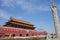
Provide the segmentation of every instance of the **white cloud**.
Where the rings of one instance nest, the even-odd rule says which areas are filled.
[[[15,18],[22,19],[24,17],[20,16],[18,17],[13,15],[12,15],[6,11],[1,9],[0,10],[0,17],[2,18],[9,19],[11,15],[13,17],[14,16]]]
[[[2,0],[2,6],[5,6],[15,8],[16,6],[20,6],[22,9],[27,11],[27,12],[36,10],[45,11],[49,11],[49,7],[50,3],[49,5],[45,5],[45,2],[43,5],[41,4],[38,6],[36,6],[36,5],[32,3],[27,1],[28,0]],[[59,9],[60,6],[58,6],[58,8],[59,10],[60,8]]]
[[[6,11],[0,9],[0,17],[7,19],[9,18],[9,16]]]
[[[16,3],[17,6],[20,6],[24,11],[25,9],[25,14],[33,14],[34,12],[34,14],[38,12],[45,11],[50,11],[50,9],[48,5],[42,5],[36,6],[38,5],[33,4],[30,2],[25,1],[21,0],[17,0]]]
[[[34,12],[36,10],[45,11],[49,11],[48,5],[47,7],[46,5],[44,6],[41,5],[39,6],[34,5],[30,2],[25,1],[27,0],[3,0],[2,2],[2,6],[12,7],[15,8],[17,6],[20,6],[22,9],[27,11],[28,12]],[[16,6],[14,6],[15,4]]]
[[[25,0],[3,0],[2,5],[3,6],[9,7],[16,8],[16,6],[18,6],[22,8],[22,9],[26,11],[25,13],[24,11],[25,15],[32,14],[34,14],[38,12],[45,11],[50,11],[49,5],[45,5],[43,4],[42,6],[42,4],[38,6],[35,6],[37,5],[30,3],[32,2],[28,2]],[[1,13],[0,17],[9,18],[7,14],[8,13],[4,11],[4,13],[2,10],[2,13],[0,9],[0,15]],[[23,18],[25,17],[20,17],[22,16],[19,17],[19,16],[17,17],[15,17],[20,19],[21,18],[22,19]],[[58,9],[60,9],[59,6],[60,8],[59,4],[58,7],[59,5]],[[14,5],[15,5],[15,6],[14,7]],[[23,15],[24,15],[24,14],[23,13]],[[9,14],[9,16],[10,16],[10,15]]]
[[[15,8],[15,6],[13,4],[14,0],[1,0],[2,2],[1,6],[3,6]]]
[[[44,5],[45,6],[41,5],[37,6],[32,4],[32,3],[27,2],[22,0],[18,0],[17,2],[16,0],[16,5],[20,5],[23,9],[26,9],[31,11],[32,10],[36,10],[37,9],[41,11],[41,10],[44,11],[48,11],[49,10],[48,6]]]

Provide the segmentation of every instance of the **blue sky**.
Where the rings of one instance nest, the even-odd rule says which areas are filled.
[[[50,33],[55,33],[54,27],[53,18],[50,6],[52,0],[0,0],[0,25],[3,25],[7,20],[8,22],[8,20],[10,17],[11,16],[18,19],[24,20],[30,22],[35,25],[37,31],[38,30],[43,30],[41,29],[45,30]],[[60,0],[54,0],[55,4],[56,2],[58,14],[60,20]]]

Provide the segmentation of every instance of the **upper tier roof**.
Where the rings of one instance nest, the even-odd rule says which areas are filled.
[[[18,22],[23,22],[21,23],[32,25],[30,22],[28,22],[21,20],[11,17],[10,18],[9,22],[11,20]],[[34,26],[34,25],[33,24],[33,26]]]

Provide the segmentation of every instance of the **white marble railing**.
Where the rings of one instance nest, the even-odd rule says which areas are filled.
[[[39,36],[31,36],[19,37],[21,36],[10,37],[0,38],[0,39],[4,39],[15,38],[27,38],[38,37],[46,37],[46,35],[41,35]]]

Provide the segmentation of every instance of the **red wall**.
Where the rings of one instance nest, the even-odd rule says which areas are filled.
[[[22,34],[22,36],[26,36],[28,35],[27,34],[29,35],[27,36],[34,36],[44,35],[45,33],[44,32],[40,32],[33,30],[29,30],[29,33],[27,33],[27,31],[26,32],[27,29],[21,29],[15,28],[5,27],[7,28],[3,27],[1,28],[0,29],[0,36],[3,36],[7,34],[5,33],[13,35],[14,33],[16,37],[17,36],[21,36],[20,34]]]

